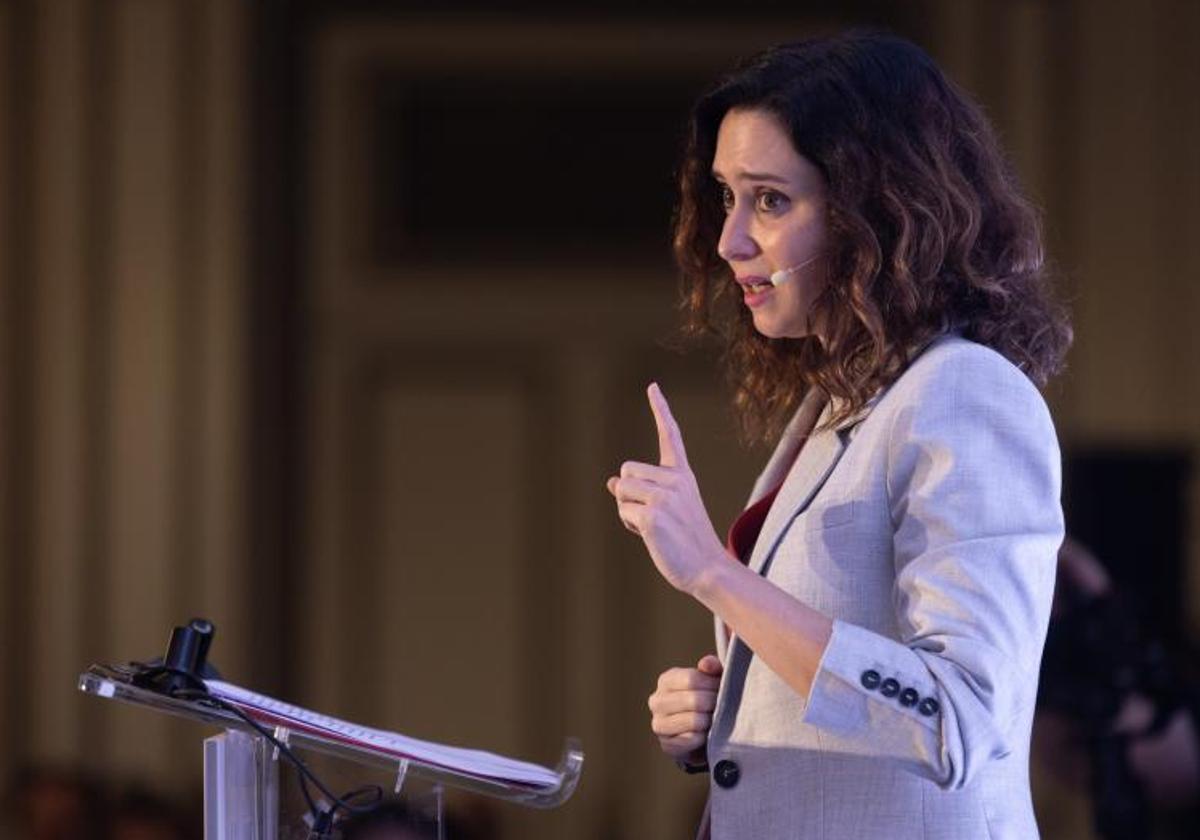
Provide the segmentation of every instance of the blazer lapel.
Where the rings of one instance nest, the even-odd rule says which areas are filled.
[[[807,396],[788,427],[785,437],[755,486],[753,500],[759,498],[782,481],[782,486],[765,520],[751,555],[749,567],[760,574],[764,573],[779,541],[794,518],[803,512],[830,475],[852,437],[855,429],[868,415],[883,395],[882,390],[874,395],[856,412],[833,427],[811,434],[807,432],[827,419],[832,407],[822,397],[812,406]]]
[[[845,432],[839,429],[827,429],[809,436],[800,450],[765,520],[751,555],[749,568],[762,575],[777,544],[794,518],[803,512],[835,467],[845,448]]]
[[[815,388],[806,394],[797,410],[785,428],[776,447],[766,465],[755,482],[746,508],[750,507],[769,492],[782,483],[796,458],[796,454],[815,425],[826,404],[826,397]]]
[[[756,481],[746,506],[748,508],[774,488],[786,480],[792,486],[782,488],[762,531],[764,536],[773,519],[779,524],[777,511],[787,507],[785,493],[789,495],[791,503],[797,506],[792,515],[799,514],[835,465],[841,451],[833,441],[818,442],[815,447],[805,442],[811,431],[829,414],[831,407],[825,394],[813,386],[806,394],[796,412],[783,431],[781,438],[767,464]],[[861,408],[835,425],[831,431],[840,433],[842,449],[853,436],[855,428],[866,418],[888,389],[883,387],[867,400]],[[822,474],[811,473],[813,480],[807,484],[794,478],[795,473],[815,469]],[[800,457],[807,462],[803,465],[797,464],[797,452],[803,445],[805,450],[815,448],[822,451],[809,454],[801,450]],[[943,337],[937,336],[911,355],[913,360],[930,345]],[[812,436],[814,440],[829,434],[828,430],[816,436]],[[760,537],[758,544],[762,545],[765,541]]]

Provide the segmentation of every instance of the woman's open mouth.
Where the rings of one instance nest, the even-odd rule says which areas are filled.
[[[766,278],[747,278],[738,281],[743,290],[743,298],[746,305],[752,308],[762,305],[774,291],[774,287]]]

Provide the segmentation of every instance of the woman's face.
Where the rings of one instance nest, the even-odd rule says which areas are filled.
[[[826,246],[826,186],[821,172],[795,150],[785,129],[774,115],[762,109],[736,108],[728,111],[719,128],[712,169],[727,213],[718,247],[719,256],[730,265],[757,330],[767,338],[801,338],[813,332],[808,322],[812,303],[826,285],[825,260],[818,257]],[[772,273],[813,260],[792,273],[777,288],[768,282]]]

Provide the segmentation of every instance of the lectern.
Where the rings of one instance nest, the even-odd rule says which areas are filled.
[[[521,763],[478,752],[484,765],[436,759],[427,754],[414,755],[378,738],[360,738],[345,734],[354,731],[373,733],[377,731],[343,725],[339,730],[312,724],[305,718],[252,708],[249,722],[228,709],[217,708],[198,699],[184,699],[137,685],[134,680],[141,666],[131,665],[94,665],[81,674],[78,688],[88,694],[215,725],[224,731],[203,741],[205,840],[266,840],[336,836],[333,832],[317,834],[289,815],[281,815],[280,788],[280,745],[302,757],[307,752],[336,757],[375,775],[385,771],[395,793],[422,784],[431,800],[430,818],[438,837],[443,837],[442,794],[445,787],[458,788],[534,808],[553,808],[567,801],[577,786],[584,758],[578,742],[568,737],[556,768],[540,768],[537,777],[514,777],[496,768]],[[495,759],[495,765],[485,765],[488,758]]]

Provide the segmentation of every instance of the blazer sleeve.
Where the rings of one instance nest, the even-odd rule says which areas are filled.
[[[892,527],[895,571],[894,600],[899,640],[838,620],[815,676],[804,712],[805,722],[822,729],[831,749],[892,759],[948,790],[966,786],[986,761],[1007,755],[1029,732],[1063,526],[1060,498],[1061,459],[1050,415],[1038,391],[1020,371],[992,351],[977,347],[908,372],[912,379],[893,414],[886,442],[886,491]]]

